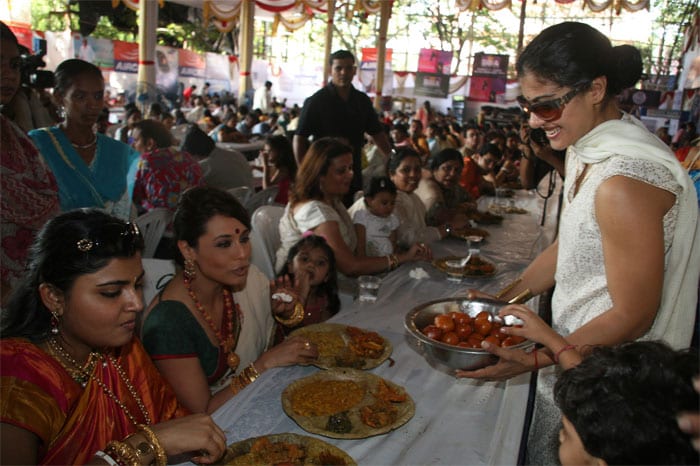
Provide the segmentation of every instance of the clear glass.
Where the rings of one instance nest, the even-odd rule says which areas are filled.
[[[375,302],[377,298],[381,282],[381,278],[377,276],[362,275],[358,277],[358,300],[361,302]]]

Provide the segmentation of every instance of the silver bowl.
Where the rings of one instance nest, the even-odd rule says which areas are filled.
[[[439,364],[453,369],[476,370],[496,363],[498,358],[484,349],[472,348],[464,348],[446,344],[427,337],[419,330],[432,323],[436,315],[455,311],[462,312],[474,317],[482,311],[487,311],[491,314],[492,320],[506,303],[499,301],[484,299],[470,300],[466,298],[448,298],[428,302],[416,307],[407,313],[404,322],[405,327],[412,336],[416,338],[423,354],[430,363]],[[508,348],[525,348],[532,345],[531,341],[528,340]]]

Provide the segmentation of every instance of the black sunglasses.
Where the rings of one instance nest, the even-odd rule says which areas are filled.
[[[563,96],[559,98],[541,102],[531,103],[521,95],[517,97],[518,103],[526,114],[534,114],[542,120],[547,122],[559,119],[563,112],[565,105],[571,101],[584,88],[580,87],[576,87]]]

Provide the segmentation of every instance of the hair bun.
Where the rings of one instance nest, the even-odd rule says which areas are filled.
[[[610,94],[617,95],[625,89],[634,86],[638,81],[642,74],[642,60],[640,51],[636,48],[630,45],[621,45],[613,47],[611,55],[608,88]]]

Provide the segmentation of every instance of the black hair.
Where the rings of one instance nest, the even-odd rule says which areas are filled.
[[[14,33],[4,22],[0,21],[0,40],[7,40],[12,42],[16,45],[19,45],[18,41]]]
[[[335,60],[350,59],[355,63],[355,58],[353,54],[349,51],[347,50],[337,50],[330,55],[329,62],[332,66],[333,61]]]
[[[216,148],[216,144],[197,124],[190,124],[187,130],[180,146],[180,150],[201,158],[207,157]]]
[[[55,94],[57,92],[64,96],[68,90],[73,84],[75,78],[83,74],[92,76],[104,81],[104,78],[100,69],[92,63],[79,59],[68,59],[60,63],[57,67],[54,73],[55,77],[54,92]]]
[[[272,149],[276,151],[277,155],[275,166],[278,169],[282,168],[286,169],[292,182],[296,179],[297,165],[294,157],[293,146],[287,137],[282,135],[274,135],[266,138],[265,143]]]
[[[382,192],[387,192],[393,195],[397,195],[397,189],[395,185],[389,177],[385,176],[375,176],[370,179],[365,188],[364,193],[364,198],[371,198]]]
[[[303,249],[310,249],[319,248],[324,251],[328,259],[329,267],[327,280],[317,286],[315,294],[318,297],[326,297],[328,301],[328,309],[331,315],[335,315],[340,309],[341,304],[338,293],[337,272],[335,255],[333,250],[324,238],[317,235],[312,234],[303,237],[292,246],[288,252],[287,258],[281,271],[278,275],[279,278],[287,275],[294,276],[290,271],[290,264],[292,264],[294,257]]]
[[[407,136],[409,135],[408,130],[408,126],[402,123],[398,123],[393,126],[393,130],[398,131],[398,132]]]
[[[498,145],[488,142],[480,147],[478,151],[479,155],[484,155],[488,153],[492,154],[496,159],[500,159],[502,156],[502,152],[498,146]]]
[[[436,170],[443,164],[449,161],[456,161],[463,166],[464,162],[461,153],[456,149],[451,148],[447,148],[442,150],[430,158],[428,162],[428,168],[432,171]]]
[[[416,151],[409,147],[405,146],[396,149],[391,155],[388,162],[387,167],[387,173],[391,175],[395,174],[398,168],[403,160],[408,157],[415,157],[421,160],[420,155]]]
[[[150,119],[145,119],[135,123],[132,129],[139,129],[141,138],[144,142],[149,139],[153,139],[158,149],[159,148],[169,148],[173,143],[173,138],[172,134],[165,125],[158,121]]]
[[[628,342],[616,347],[597,347],[577,366],[562,373],[554,388],[555,401],[563,413],[574,426],[587,452],[612,464],[699,464],[700,456],[692,447],[690,436],[679,429],[676,418],[681,411],[697,411],[700,400],[692,385],[692,379],[700,371],[697,351],[674,351],[664,342]]]
[[[632,86],[641,78],[642,70],[641,51],[630,45],[613,46],[607,37],[591,26],[576,22],[564,22],[545,29],[529,43],[518,58],[516,64],[517,73],[521,76],[527,73],[532,73],[539,77],[556,83],[560,86],[585,89],[596,78],[603,76],[607,78],[606,96],[615,96],[625,89]]]
[[[51,315],[50,310],[44,305],[39,292],[39,286],[44,283],[51,285],[65,295],[69,295],[74,283],[80,276],[97,272],[115,258],[128,258],[143,250],[143,238],[134,224],[127,223],[98,209],[78,209],[63,213],[49,220],[38,233],[29,251],[27,270],[22,280],[11,295],[7,306],[2,312],[0,319],[0,334],[2,338],[17,337],[26,338],[34,342],[39,342],[49,337]]]
[[[213,187],[200,186],[187,189],[179,198],[173,221],[174,236],[176,241],[185,240],[189,246],[196,248],[200,237],[205,234],[207,224],[211,218],[217,215],[233,218],[241,222],[247,229],[251,229],[250,217],[247,211],[232,194]],[[185,260],[177,247],[175,259],[178,264],[183,265]]]

